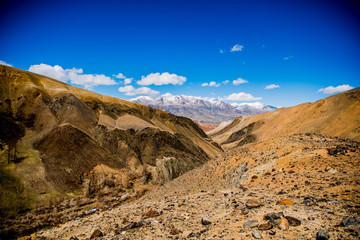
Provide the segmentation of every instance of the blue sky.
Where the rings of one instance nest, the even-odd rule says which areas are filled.
[[[229,102],[257,101],[276,106],[290,106],[317,100],[338,92],[360,85],[360,46],[359,9],[355,1],[347,0],[262,1],[258,0],[238,1],[108,1],[27,1],[5,0],[0,5],[0,20],[2,27],[0,38],[0,60],[15,67],[48,75],[68,83],[104,94],[126,99],[146,94],[156,96],[167,93],[207,97],[218,97]],[[265,89],[269,84],[276,88]]]

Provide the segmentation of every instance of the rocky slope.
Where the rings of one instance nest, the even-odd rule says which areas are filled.
[[[20,139],[23,147],[30,142],[38,149],[28,153],[27,159],[15,165],[19,172],[32,171],[35,180],[44,176],[34,173],[33,168],[19,168],[25,163],[30,164],[32,158],[38,162],[40,150],[45,163],[54,161],[56,155],[48,149],[53,147],[46,137],[51,137],[68,151],[78,151],[69,145],[89,146],[81,152],[89,157],[86,164],[90,166],[97,157],[87,155],[88,148],[96,150],[96,155],[107,154],[124,161],[115,161],[111,157],[78,178],[71,178],[71,172],[76,173],[76,166],[69,171],[65,166],[71,162],[64,162],[62,173],[68,172],[71,180],[81,183],[85,197],[68,198],[40,205],[25,214],[3,220],[1,227],[3,233],[21,232],[25,235],[36,229],[42,229],[31,235],[31,239],[229,239],[358,239],[360,235],[360,175],[360,149],[358,128],[359,124],[359,89],[354,89],[322,100],[255,116],[242,116],[228,125],[224,124],[213,133],[214,138],[228,150],[222,153],[211,150],[204,142],[215,147],[209,140],[202,138],[194,145],[187,141],[195,138],[181,126],[181,119],[171,124],[167,121],[155,121],[158,112],[173,117],[161,111],[133,104],[145,112],[140,118],[134,108],[128,109],[127,102],[115,109],[101,101],[85,101],[76,96],[99,116],[95,126],[83,121],[73,130],[74,117],[84,114],[90,119],[93,115],[84,108],[78,107],[79,111],[74,115],[68,115],[66,109],[56,107],[59,117],[69,120],[54,127],[35,139],[36,131],[28,132],[29,121],[24,118],[21,126],[14,131],[15,140]],[[172,159],[195,159],[203,156],[204,152],[212,157],[206,162],[168,182],[163,181],[162,186],[154,187],[144,184],[155,179],[169,179],[181,164]],[[81,132],[81,136],[68,144],[55,137],[66,128],[69,136]],[[154,148],[164,160],[154,172]],[[19,124],[19,120],[6,117],[1,121],[11,124]],[[176,132],[158,131],[165,128],[174,129],[182,129],[181,136]],[[141,142],[148,136],[157,140],[148,145]],[[143,128],[149,124],[156,124],[157,128]],[[201,137],[204,133],[198,128],[193,128]],[[99,142],[106,153],[95,146]],[[59,102],[73,102],[80,105],[73,99]],[[119,111],[126,109],[126,114],[120,115]],[[11,187],[18,189],[14,181]],[[153,117],[148,119],[150,109]],[[37,172],[45,171],[38,167]],[[176,157],[168,158],[171,153]],[[127,164],[124,169],[121,164]],[[127,175],[123,171],[132,173]]]
[[[266,239],[358,239],[360,234],[359,208],[360,204],[359,172],[360,146],[358,142],[308,133],[288,136],[253,144],[249,144],[227,152],[218,157],[151,192],[134,202],[129,202],[106,211],[96,209],[91,216],[73,217],[73,221],[62,224],[57,227],[37,232],[33,237],[44,238],[68,239],[72,238],[84,239],[99,236],[103,239],[253,239],[261,238]]]
[[[245,116],[219,129],[215,136],[225,136],[219,142],[226,142],[222,146],[233,145],[231,149],[215,157],[203,165],[149,192],[137,201],[125,203],[120,200],[121,207],[115,206],[104,212],[99,208],[90,216],[82,215],[73,221],[35,233],[33,237],[67,239],[71,237],[80,239],[101,237],[103,239],[269,239],[358,239],[360,234],[360,187],[359,142],[349,139],[342,139],[335,135],[346,136],[357,139],[356,130],[354,126],[358,125],[358,89],[316,102],[280,110],[276,112],[257,116]],[[333,134],[334,136],[327,136],[313,131]],[[340,124],[344,119],[346,124]],[[271,121],[277,125],[270,125]]]
[[[304,133],[308,132],[353,139],[360,140],[360,87],[352,90],[331,96],[313,103],[306,103],[292,107],[279,109],[273,112],[251,116],[242,116],[236,119],[234,122],[218,131],[212,131],[210,135],[216,142],[221,143],[224,148],[232,148],[242,143],[242,141],[261,141],[297,133]]]
[[[106,195],[139,189],[150,188],[154,184],[161,184],[203,164],[211,158],[222,152],[221,148],[215,143],[191,120],[183,117],[178,117],[160,110],[119,99],[98,94],[82,89],[36,74],[10,67],[0,65],[0,106],[1,140],[0,157],[1,180],[6,183],[1,186],[0,209],[2,217],[31,209],[36,202],[41,202],[65,197]]]
[[[237,117],[241,115],[252,115],[276,110],[277,108],[257,102],[258,103],[253,103],[229,104],[217,99],[208,100],[198,97],[182,95],[174,95],[168,94],[157,98],[153,98],[146,96],[142,96],[130,99],[130,101],[141,104],[158,108],[176,115],[187,117],[201,124],[206,124],[217,125],[224,121],[232,121]]]

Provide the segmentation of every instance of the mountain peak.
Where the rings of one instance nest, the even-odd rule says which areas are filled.
[[[129,101],[140,104],[155,107],[174,114],[190,118],[200,123],[214,124],[216,125],[224,121],[231,121],[241,115],[254,115],[276,110],[277,108],[260,102],[250,103],[234,103],[230,104],[216,98],[206,98],[184,95],[175,95],[167,93],[155,98],[144,96],[142,96],[130,99]]]

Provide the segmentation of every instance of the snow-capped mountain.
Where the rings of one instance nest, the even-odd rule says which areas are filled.
[[[220,122],[232,120],[241,115],[250,115],[262,113],[275,110],[277,108],[260,103],[244,103],[235,105],[227,103],[215,98],[205,98],[182,95],[173,95],[168,93],[157,98],[153,98],[146,96],[142,96],[130,99],[129,101],[158,108],[176,115],[187,117],[201,123],[214,124],[219,124]]]
[[[230,104],[242,113],[242,115],[253,115],[260,114],[273,111],[279,108],[273,106],[267,105],[263,103],[259,102],[256,102],[252,103],[232,103]]]

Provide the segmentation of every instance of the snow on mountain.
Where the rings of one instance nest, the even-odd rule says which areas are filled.
[[[206,98],[182,95],[174,95],[167,93],[157,98],[153,98],[146,96],[142,96],[130,99],[129,101],[158,108],[176,115],[187,117],[200,123],[215,124],[225,121],[231,121],[241,115],[252,115],[276,110],[276,108],[259,102],[253,103],[240,103],[242,104],[234,103],[230,104],[215,98]]]
[[[242,112],[242,115],[254,115],[268,112],[273,111],[277,109],[277,107],[272,106],[259,102],[255,102],[253,103],[231,103],[231,105],[241,112]]]

